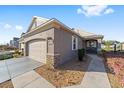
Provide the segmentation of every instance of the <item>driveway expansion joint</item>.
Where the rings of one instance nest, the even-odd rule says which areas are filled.
[[[28,83],[21,87],[23,87],[23,88],[35,81],[39,79],[41,77],[37,77],[37,78]]]

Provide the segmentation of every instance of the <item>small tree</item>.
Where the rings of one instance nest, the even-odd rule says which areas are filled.
[[[104,41],[105,47],[106,45],[105,49],[108,51],[110,51],[110,49],[111,41]]]

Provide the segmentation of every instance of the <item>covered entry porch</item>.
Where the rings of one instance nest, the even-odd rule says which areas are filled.
[[[85,42],[84,40],[86,52],[89,53],[97,54],[97,53],[101,52],[101,45],[103,37],[101,36],[95,35],[97,36],[91,36],[85,37]]]
[[[98,44],[97,40],[94,40],[90,39],[92,40],[87,40],[85,41],[86,47],[86,52],[89,53],[97,53]]]

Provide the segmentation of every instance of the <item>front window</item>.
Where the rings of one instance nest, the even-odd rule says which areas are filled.
[[[78,48],[78,38],[73,36],[72,37],[72,50],[77,50]]]

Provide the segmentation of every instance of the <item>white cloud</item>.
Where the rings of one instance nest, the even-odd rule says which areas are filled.
[[[5,29],[9,29],[13,27],[9,24],[5,24],[4,27]]]
[[[110,8],[109,9],[107,5],[85,5],[81,7],[82,8],[77,9],[77,13],[80,14],[84,14],[86,16],[100,16],[100,15],[113,13],[114,11],[114,10]]]
[[[110,8],[109,8],[103,13],[105,14],[109,14],[114,12],[114,10]]]
[[[17,25],[15,26],[16,30],[20,31],[23,30],[23,26],[19,25]]]
[[[78,9],[77,10],[78,15],[79,14],[83,13],[83,12],[81,8],[80,8]]]

